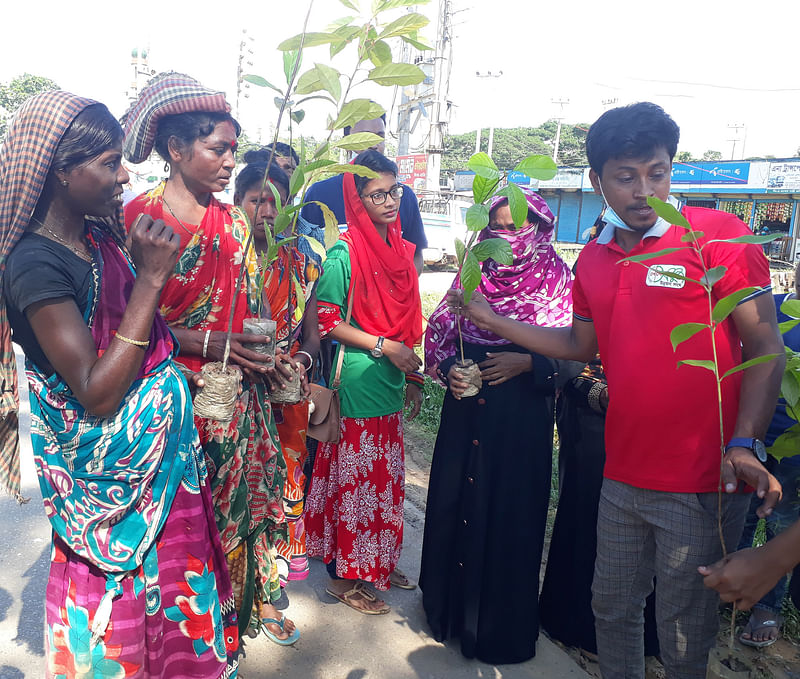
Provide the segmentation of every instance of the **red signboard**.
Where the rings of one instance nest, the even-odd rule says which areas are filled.
[[[424,153],[411,155],[397,156],[395,160],[398,166],[398,181],[409,186],[416,191],[425,189],[427,170],[427,157]]]

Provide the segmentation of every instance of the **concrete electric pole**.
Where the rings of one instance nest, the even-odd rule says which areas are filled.
[[[564,106],[569,104],[569,99],[561,99],[555,100],[555,99],[551,102],[560,106],[559,117],[556,118],[557,122],[557,131],[554,145],[553,160],[557,163],[558,152],[560,143],[560,138],[563,116]]]

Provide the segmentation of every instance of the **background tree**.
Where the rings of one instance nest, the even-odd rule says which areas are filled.
[[[675,156],[674,162],[684,163],[693,161],[694,159],[690,151],[684,151],[678,151]]]
[[[722,153],[718,151],[712,150],[706,150],[703,155],[702,158],[703,161],[707,161],[714,162],[722,160]]]
[[[495,128],[494,135],[492,157],[499,168],[514,168],[521,158],[531,154],[552,155],[557,131],[557,122],[548,121],[537,127]],[[575,166],[588,164],[585,153],[585,139],[588,125],[562,124],[561,135],[559,145],[558,164]],[[451,174],[458,170],[464,170],[475,148],[475,131],[458,135],[447,135],[444,140],[445,150],[442,160],[442,169]],[[481,131],[482,149],[488,148],[488,129]]]
[[[45,77],[25,73],[6,83],[0,85],[0,142],[5,136],[8,124],[14,112],[30,97],[36,94],[50,90],[59,89],[58,85],[52,80]]]

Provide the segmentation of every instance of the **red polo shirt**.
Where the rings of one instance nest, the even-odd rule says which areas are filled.
[[[677,367],[677,361],[688,359],[712,360],[711,331],[703,330],[673,351],[669,335],[674,326],[688,322],[708,323],[708,302],[705,290],[696,284],[659,276],[651,267],[662,266],[697,280],[703,275],[699,257],[680,240],[687,230],[672,225],[659,237],[646,237],[626,254],[613,239],[606,245],[593,240],[582,251],[577,261],[573,297],[575,318],[593,321],[608,382],[610,404],[606,420],[606,477],[641,488],[674,492],[713,492],[718,486],[721,453],[716,387],[712,372],[693,366]],[[760,295],[770,290],[769,264],[759,245],[712,243],[702,250],[706,267],[725,266],[728,272],[713,288],[714,301],[746,287],[758,287]],[[704,233],[700,243],[717,238],[730,238],[753,233],[736,217],[724,212],[687,206],[682,212],[696,230]],[[730,316],[716,331],[720,374],[741,362],[741,344]],[[730,439],[737,417],[741,372],[723,380],[723,415],[725,440]],[[619,262],[622,258],[674,247],[686,248],[645,262],[651,269],[637,263]]]

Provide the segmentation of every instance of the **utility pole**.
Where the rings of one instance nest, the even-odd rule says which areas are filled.
[[[735,150],[737,141],[739,141],[739,135],[738,133],[739,129],[745,129],[745,135],[746,133],[746,126],[742,123],[731,123],[727,125],[728,129],[734,130],[734,138],[727,141],[732,142],[731,156],[731,160],[735,160]]]
[[[427,176],[426,181],[428,190],[439,192],[440,187],[441,161],[444,150],[444,139],[449,117],[449,107],[448,100],[450,71],[452,62],[452,13],[451,0],[440,0],[439,5],[437,35],[434,58],[434,97],[431,115],[427,149]]]
[[[554,146],[553,159],[557,164],[557,159],[560,142],[560,138],[563,116],[564,106],[569,104],[569,99],[561,99],[555,100],[551,100],[551,102],[560,106],[559,117],[556,118],[557,122],[557,132]]]
[[[253,54],[250,44],[254,41],[253,37],[247,35],[247,29],[242,29],[242,37],[239,46],[237,73],[236,106],[236,118],[240,118],[240,101],[243,88],[249,88],[249,84],[243,81],[244,73],[244,65],[253,66],[253,62],[249,59]],[[246,99],[249,95],[245,93],[244,96]]]
[[[495,78],[499,78],[503,75],[503,71],[501,70],[497,72],[487,71],[486,72],[476,71],[476,77],[482,79]],[[490,123],[487,153],[491,158],[491,156],[493,149],[494,128],[493,123]],[[476,135],[476,153],[480,151],[481,129],[479,128]]]

